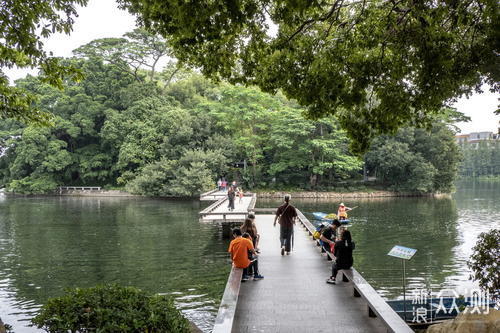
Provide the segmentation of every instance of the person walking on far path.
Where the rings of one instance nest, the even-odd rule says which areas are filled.
[[[234,209],[234,205],[235,195],[236,197],[235,189],[231,186],[230,185],[228,192],[227,197],[228,195],[228,205],[229,211],[233,211]]]
[[[277,220],[280,225],[280,235],[281,251],[281,255],[285,254],[289,255],[291,251],[291,245],[293,233],[293,229],[297,215],[296,208],[289,203],[291,196],[288,194],[284,196],[284,204],[280,206],[277,210],[273,226],[277,226],[276,225]]]

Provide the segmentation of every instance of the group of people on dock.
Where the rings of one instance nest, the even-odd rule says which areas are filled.
[[[353,264],[353,258],[352,253],[356,244],[352,241],[352,237],[350,232],[347,228],[342,226],[339,220],[335,219],[330,225],[323,230],[320,236],[320,241],[325,252],[333,254],[335,259],[332,265],[332,275],[325,281],[330,284],[335,284],[338,270],[343,269],[350,269]]]
[[[250,213],[242,226],[237,228],[233,229],[233,239],[230,244],[229,249],[234,266],[238,268],[243,268],[243,276],[242,281],[247,281],[252,274],[255,280],[265,278],[258,272],[258,266],[257,253],[259,253],[258,246],[260,236],[257,231],[255,223],[255,215]],[[320,238],[323,249],[328,253],[332,254],[335,258],[332,265],[332,272],[330,277],[325,281],[330,284],[335,284],[338,271],[342,269],[350,269],[353,264],[353,258],[352,253],[355,247],[351,234],[347,227],[343,227],[338,219],[334,219],[330,225],[322,230]],[[280,226],[280,252],[282,256],[291,254],[293,247],[294,226],[298,217],[297,211],[294,206],[290,204],[291,196],[287,194],[284,198],[284,203],[278,207],[273,225],[274,227],[278,222]],[[345,209],[343,213],[350,209],[341,204]],[[347,216],[343,214],[338,216],[345,219]]]
[[[248,281],[252,275],[254,280],[259,280],[265,278],[259,273],[258,264],[257,253],[259,253],[258,244],[260,236],[258,233],[255,223],[255,214],[249,213],[248,218],[246,218],[244,224],[240,227],[234,228],[232,234],[234,238],[231,242],[228,250],[231,254],[232,261],[235,267],[243,269],[242,281]]]
[[[227,191],[228,184],[227,180],[223,177],[217,180],[217,187],[219,191]]]

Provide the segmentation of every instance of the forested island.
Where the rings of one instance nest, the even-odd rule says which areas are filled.
[[[351,140],[333,115],[315,120],[306,117],[304,108],[280,94],[270,95],[254,87],[209,81],[195,70],[190,70],[171,58],[167,42],[142,30],[136,30],[120,38],[108,38],[96,40],[75,50],[74,57],[65,59],[63,63],[76,69],[83,75],[79,82],[65,81],[62,90],[50,85],[39,77],[29,76],[16,82],[16,86],[37,96],[34,104],[42,117],[46,117],[48,126],[27,125],[12,119],[3,120],[0,125],[0,186],[15,193],[32,194],[52,193],[58,186],[90,185],[124,189],[132,193],[151,196],[191,196],[214,187],[217,179],[223,175],[229,180],[237,179],[245,190],[333,190],[368,189],[361,182],[366,175],[376,179],[373,186],[380,189],[421,193],[451,192],[461,156],[454,138],[453,122],[464,118],[454,110],[446,110],[436,117],[431,128],[405,127],[394,134],[377,137],[364,155],[354,155],[349,148]],[[162,61],[166,64],[160,72],[157,65]]]

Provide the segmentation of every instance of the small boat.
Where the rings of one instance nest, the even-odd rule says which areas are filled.
[[[321,212],[313,212],[312,214],[316,220],[324,221],[333,222],[334,219],[332,218],[328,218],[327,215],[329,215],[329,214]],[[350,223],[350,220],[348,219],[344,219],[346,220],[339,220],[341,224],[346,224]]]
[[[406,322],[410,323],[414,321],[415,313],[415,309],[423,307],[427,310],[426,318],[431,322],[440,321],[454,318],[458,315],[457,308],[461,311],[467,306],[471,306],[472,302],[470,297],[465,298],[443,297],[438,298],[428,298],[425,304],[415,304],[411,302],[414,300],[406,300]],[[402,300],[389,300],[391,301],[386,301],[397,314],[403,319],[405,319],[405,312],[404,308],[405,302]],[[495,306],[495,302],[490,300],[489,307],[492,308]]]

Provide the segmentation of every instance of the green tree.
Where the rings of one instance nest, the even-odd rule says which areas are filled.
[[[258,89],[253,87],[247,88],[229,85],[223,85],[220,90],[218,99],[202,104],[201,107],[209,110],[210,114],[214,116],[219,126],[224,130],[230,133],[233,138],[236,150],[240,153],[237,154],[238,162],[243,161],[249,165],[251,170],[248,175],[244,175],[249,185],[253,187],[256,184],[257,178],[261,176],[260,169],[260,164],[264,156],[263,153],[265,143],[268,139],[268,134],[270,127],[270,123],[272,114],[279,111],[280,102],[271,96],[262,92]]]
[[[498,264],[500,261],[500,229],[493,229],[488,232],[482,232],[479,236],[475,246],[473,248],[473,252],[467,265],[472,269],[471,279],[478,281],[480,288],[489,292],[492,297],[498,299],[498,292],[500,289],[500,277],[498,273]]]
[[[303,117],[301,109],[288,107],[284,107],[278,112],[274,114],[270,135],[270,143],[266,148],[273,154],[269,166],[269,173],[285,183],[296,177],[295,182],[303,183],[307,180],[311,189],[323,182],[329,183],[335,180],[346,179],[360,171],[362,167],[362,162],[348,151],[348,139],[343,131],[339,130],[336,119],[330,117],[317,121],[307,120]]]
[[[445,123],[437,122],[429,132],[423,129],[409,128],[400,129],[395,136],[382,136],[376,139],[365,157],[367,167],[382,183],[396,190],[426,192],[448,192],[452,191],[460,157],[459,151],[454,139],[454,133],[448,129]]]
[[[154,81],[158,62],[163,57],[172,55],[166,40],[156,35],[149,33],[143,29],[136,29],[123,35],[126,38],[104,38],[94,40],[87,44],[80,47],[73,51],[76,56],[90,58],[98,58],[106,62],[114,65],[133,76],[135,80],[141,80],[141,69],[149,68],[149,78]]]
[[[189,323],[175,307],[173,301],[166,296],[154,295],[149,295],[138,289],[131,287],[122,287],[116,285],[69,289],[64,296],[50,299],[42,308],[37,316],[32,319],[32,323],[48,332],[84,332],[96,330],[106,332],[190,332]]]
[[[18,193],[45,193],[53,191],[57,186],[61,184],[64,178],[64,170],[74,162],[72,156],[67,150],[67,142],[59,139],[55,136],[56,132],[63,133],[68,133],[75,132],[77,129],[69,122],[56,117],[55,119],[54,134],[49,128],[29,127],[23,131],[22,140],[16,143],[15,152],[15,157],[11,162],[9,166],[9,173],[12,180],[8,185],[9,189]]]
[[[139,171],[137,177],[127,183],[127,189],[133,193],[151,196],[165,196],[190,197],[208,190],[214,187],[215,174],[207,167],[205,162],[192,162],[168,160],[163,159],[147,165]]]
[[[463,158],[460,168],[460,173],[465,176],[473,177],[484,176],[496,176],[500,175],[500,142],[497,140],[489,140],[485,141],[472,143],[465,143],[460,146]]]
[[[453,1],[388,1],[384,0],[364,1],[265,1],[253,0],[221,2],[204,0],[193,2],[154,0],[118,0],[121,7],[138,16],[139,22],[149,30],[171,38],[171,45],[177,58],[199,68],[206,76],[227,79],[233,82],[258,85],[265,92],[283,91],[285,95],[308,107],[308,116],[317,117],[334,114],[353,140],[353,147],[359,152],[367,149],[372,138],[382,133],[394,133],[396,129],[405,126],[430,124],[450,99],[478,90],[483,82],[488,82],[494,91],[499,91],[500,68],[498,59],[499,3],[495,0]]]
[[[89,0],[66,0],[34,1],[10,0],[2,2],[0,9],[0,119],[12,118],[26,122],[34,122],[46,124],[50,123],[50,115],[34,107],[35,96],[23,89],[17,87],[9,86],[9,82],[4,72],[4,68],[11,68],[15,66],[19,68],[40,68],[41,80],[61,89],[65,78],[81,79],[81,73],[73,67],[61,64],[60,59],[50,56],[43,48],[43,39],[56,32],[70,34],[76,15],[75,5],[86,5]]]

